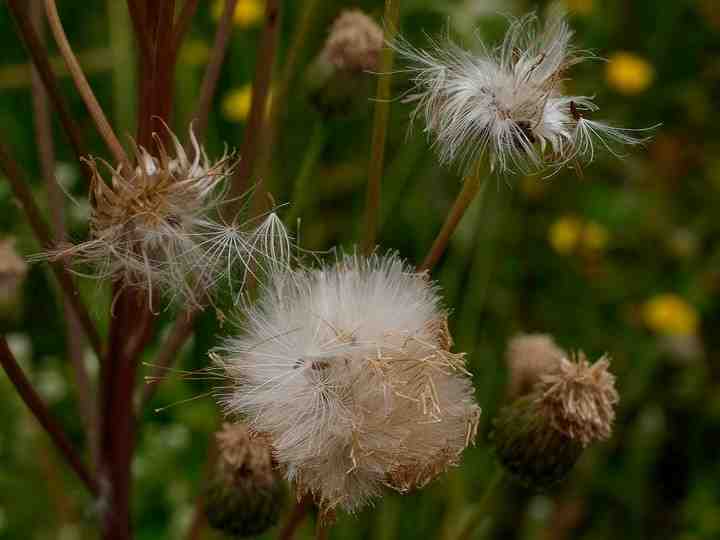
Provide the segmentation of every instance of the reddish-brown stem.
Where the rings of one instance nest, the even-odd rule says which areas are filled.
[[[66,230],[64,220],[64,195],[55,175],[55,160],[51,120],[48,108],[47,95],[37,70],[33,68],[31,81],[36,139],[40,166],[47,188],[48,201],[51,212],[51,221],[55,234],[55,241],[59,243],[66,239]],[[67,353],[74,371],[79,405],[92,457],[97,456],[97,428],[94,399],[89,378],[83,357],[82,329],[67,299],[63,299],[63,308],[65,317]],[[30,9],[30,15],[39,37],[43,40],[43,19],[42,0],[33,0]]]
[[[78,161],[82,164],[82,158],[88,154],[82,142],[79,127],[70,114],[69,108],[61,94],[58,84],[49,62],[49,55],[36,32],[25,9],[21,4],[20,0],[7,0],[8,6],[24,43],[31,57],[37,73],[44,85],[50,100],[59,116],[60,121],[69,140]],[[88,168],[84,165],[82,169],[88,181],[90,181],[91,174]]]
[[[75,450],[59,424],[52,417],[47,407],[43,402],[26,377],[9,348],[4,334],[0,338],[0,362],[7,375],[25,404],[48,434],[69,465],[93,495],[99,496],[99,486],[97,481],[85,465]]]
[[[58,47],[77,89],[83,100],[100,134],[117,163],[128,165],[127,155],[116,136],[92,90],[72,49],[63,28],[56,6],[55,0],[45,0],[46,13],[48,22]]]
[[[297,529],[304,520],[308,512],[312,505],[311,499],[307,496],[303,496],[300,500],[296,502],[281,529],[278,535],[278,540],[292,540]]]
[[[39,209],[35,203],[31,193],[24,180],[25,176],[18,165],[12,158],[6,145],[0,139],[0,167],[5,173],[6,178],[10,184],[14,194],[23,209],[36,237],[44,248],[51,249],[55,247],[50,230],[43,218]],[[88,312],[81,300],[72,276],[61,262],[55,261],[50,264],[66,297],[72,306],[92,347],[98,356],[102,357],[102,345],[100,337]]]
[[[208,122],[208,117],[219,78],[232,31],[234,13],[237,0],[226,0],[223,12],[218,25],[210,58],[201,86],[197,107],[193,114],[194,128],[197,138],[202,141],[204,137]]]
[[[267,99],[273,70],[281,12],[279,0],[267,0],[265,7],[265,21],[260,44],[258,49],[252,91],[251,105],[248,119],[243,136],[243,141],[240,154],[242,157],[232,183],[230,194],[230,198],[236,198],[246,192],[253,172],[264,125]],[[258,188],[255,194],[256,201],[265,201],[265,191],[261,180],[258,184]]]
[[[209,482],[218,456],[218,451],[216,438],[214,435],[210,437],[207,454],[207,458],[203,475],[200,493],[196,499],[192,520],[187,535],[186,540],[199,540],[202,531],[206,525],[205,510],[205,499],[203,495],[205,485]]]
[[[167,376],[167,371],[175,362],[179,352],[182,347],[193,333],[195,319],[198,312],[194,310],[190,310],[180,314],[176,319],[169,334],[161,346],[158,354],[154,362],[154,367],[142,391],[138,404],[138,412],[142,411],[146,404],[151,400],[155,393],[159,384]]]
[[[138,43],[141,57],[149,57],[151,54],[150,36],[147,30],[145,3],[137,0],[127,0],[128,9]]]
[[[185,37],[190,28],[192,20],[197,10],[199,4],[199,0],[186,0],[174,25],[172,41],[172,47],[171,47],[173,58],[176,58]]]

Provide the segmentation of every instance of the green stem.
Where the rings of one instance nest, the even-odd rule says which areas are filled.
[[[470,540],[473,534],[481,523],[487,512],[494,495],[502,480],[504,471],[497,461],[494,461],[494,470],[490,480],[478,504],[473,510],[472,514],[459,536],[457,540]]]
[[[469,206],[473,201],[480,190],[481,184],[480,172],[482,167],[482,160],[478,160],[473,174],[464,180],[462,188],[455,201],[442,227],[422,265],[417,269],[420,271],[431,270],[439,260],[447,248],[449,241]]]
[[[390,106],[390,97],[394,50],[386,44],[392,42],[397,32],[400,11],[399,0],[386,0],[384,17],[386,45],[383,49],[380,60],[375,109],[366,199],[365,232],[362,244],[363,253],[369,254],[375,249],[378,225],[380,204],[380,190],[384,161],[385,145]]]
[[[308,184],[321,153],[326,137],[325,130],[322,122],[318,121],[315,125],[313,132],[298,175],[295,181],[293,190],[292,203],[292,209],[287,219],[288,226],[292,227],[294,222],[300,217],[300,214],[307,204],[308,192],[312,190]]]

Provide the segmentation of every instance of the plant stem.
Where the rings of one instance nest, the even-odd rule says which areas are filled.
[[[327,521],[325,517],[320,514],[317,519],[315,534],[315,540],[328,540],[331,526],[331,523]]]
[[[56,247],[49,229],[33,199],[32,194],[23,179],[23,175],[18,164],[13,160],[5,144],[0,139],[0,166],[12,188],[14,194],[23,209],[36,237],[44,248],[49,249]],[[101,339],[89,314],[80,297],[72,277],[62,262],[55,261],[50,263],[54,273],[66,297],[72,306],[95,353],[101,358],[103,354],[103,349]]]
[[[55,235],[55,242],[63,242],[66,238],[66,230],[64,220],[64,195],[55,175],[55,156],[52,133],[52,125],[49,113],[47,95],[37,70],[33,68],[31,80],[31,87],[33,99],[33,113],[38,153],[41,171],[47,187],[48,205],[51,211],[51,220]],[[89,377],[83,356],[82,328],[67,298],[63,298],[63,309],[65,317],[67,352],[74,372],[81,417],[83,421],[87,440],[92,458],[97,457],[98,433],[95,410],[95,402]],[[43,39],[42,25],[43,21],[42,0],[33,0],[30,7],[30,15],[39,37]]]
[[[208,119],[213,99],[232,32],[233,18],[237,0],[226,0],[223,12],[219,21],[210,58],[201,86],[197,107],[192,117],[195,133],[199,141],[203,141],[208,123]]]
[[[175,61],[183,40],[190,28],[192,20],[197,10],[199,4],[199,0],[186,0],[174,26],[172,42],[172,48],[173,64]]]
[[[259,144],[262,138],[266,116],[266,106],[275,59],[281,11],[281,4],[279,0],[267,0],[265,4],[265,22],[261,40],[257,53],[255,72],[253,83],[251,104],[248,121],[244,130],[243,141],[240,153],[242,157],[232,183],[229,195],[230,199],[238,198],[247,191],[257,157]],[[261,179],[254,194],[255,201],[259,204],[265,204],[265,189]]]
[[[473,174],[464,180],[462,188],[455,200],[451,209],[442,227],[422,265],[417,269],[421,271],[431,270],[437,263],[444,253],[454,232],[468,208],[473,201],[480,190],[481,182],[480,175],[482,160],[478,160]]]
[[[381,183],[384,167],[384,158],[387,129],[390,107],[390,98],[394,50],[387,44],[395,38],[399,20],[400,4],[399,0],[386,0],[384,17],[385,29],[385,45],[382,51],[379,69],[380,74],[378,78],[368,178],[366,201],[365,228],[362,249],[364,253],[369,254],[375,249],[376,242],[380,208]]]
[[[321,154],[326,138],[325,130],[322,121],[317,121],[314,127],[306,152],[293,188],[292,205],[292,209],[287,219],[288,226],[292,227],[294,223],[300,216],[307,202],[308,192],[313,191],[309,183],[318,160]]]
[[[48,22],[62,56],[78,90],[100,134],[117,163],[122,164],[129,168],[127,156],[123,148],[112,129],[89,84],[76,57],[73,52],[64,30],[56,7],[55,0],[45,0],[46,13]]]
[[[100,491],[98,483],[84,464],[60,426],[52,417],[49,411],[22,371],[9,348],[4,335],[0,335],[0,363],[25,404],[43,427],[70,466],[93,495],[98,496]]]
[[[488,510],[489,505],[492,501],[493,497],[503,478],[503,468],[494,460],[494,470],[490,480],[480,500],[474,509],[472,514],[459,536],[457,540],[470,540],[477,527],[480,525]]]
[[[307,496],[303,496],[300,501],[296,501],[287,519],[283,525],[281,530],[278,535],[278,540],[292,540],[297,529],[304,520],[312,503],[311,499]]]
[[[72,117],[68,106],[61,93],[50,63],[48,53],[38,36],[26,12],[25,8],[20,5],[20,0],[7,0],[9,9],[21,35],[22,40],[30,55],[37,72],[43,83],[72,147],[78,162],[82,164],[82,158],[88,154],[82,141],[80,129],[78,125]],[[89,182],[91,178],[89,167],[81,166],[82,170]]]

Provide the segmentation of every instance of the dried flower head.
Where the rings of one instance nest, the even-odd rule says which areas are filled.
[[[562,358],[553,370],[541,376],[532,393],[517,400],[502,409],[495,421],[493,437],[498,458],[504,467],[517,479],[529,486],[539,489],[544,489],[562,480],[572,468],[584,449],[592,442],[607,439],[611,434],[615,406],[619,399],[614,383],[614,377],[609,371],[609,361],[606,356],[591,365],[581,352],[574,359]]]
[[[15,296],[27,273],[27,264],[21,256],[17,252],[15,248],[15,238],[9,237],[0,239],[0,302]]]
[[[376,70],[383,45],[383,31],[375,21],[360,10],[345,10],[335,20],[332,25],[322,53],[327,60],[338,69],[354,71]]]
[[[256,222],[240,223],[235,220],[228,223],[219,216],[226,189],[225,181],[232,172],[233,160],[227,153],[214,163],[210,162],[191,131],[190,135],[194,154],[192,161],[176,137],[169,132],[172,143],[172,156],[156,135],[159,156],[155,156],[133,143],[137,164],[134,170],[128,172],[100,161],[110,173],[109,183],[102,177],[97,160],[91,160],[89,164],[93,172],[90,194],[93,209],[90,222],[91,240],[54,251],[48,257],[68,257],[78,264],[89,263],[95,268],[90,278],[120,280],[124,285],[147,289],[150,300],[156,290],[199,307],[208,303],[214,288],[226,283],[234,294],[241,289],[250,266],[269,255],[261,246],[278,243],[277,250],[287,253],[288,239],[276,215],[271,213],[259,226]],[[270,231],[277,236],[270,239],[264,234]]]
[[[562,358],[566,356],[565,352],[559,348],[550,335],[540,334],[527,334],[514,336],[509,342],[506,357],[507,366],[509,371],[508,396],[513,399],[531,392],[534,386],[540,379],[541,375],[555,369]]]
[[[414,88],[406,96],[406,101],[416,103],[415,115],[421,115],[443,163],[458,161],[469,171],[481,156],[487,154],[491,168],[500,172],[528,172],[550,166],[558,167],[580,160],[593,161],[597,144],[611,150],[610,142],[635,145],[643,141],[632,134],[637,130],[621,129],[590,119],[588,114],[598,109],[591,97],[567,95],[562,91],[568,68],[590,57],[589,53],[578,51],[571,44],[572,33],[560,11],[554,11],[542,29],[533,13],[512,21],[502,44],[492,49],[480,41],[478,54],[462,49],[448,37],[439,42],[433,41],[431,50],[417,49],[401,38],[393,44],[400,56],[408,62],[407,70],[413,77]]]
[[[215,528],[232,535],[243,537],[261,534],[277,522],[284,503],[284,490],[281,479],[274,469],[271,447],[267,438],[254,433],[241,423],[225,423],[216,435],[219,454],[214,475],[207,494],[205,509],[210,524]]]
[[[449,352],[451,341],[437,288],[422,274],[417,274],[394,254],[382,256],[344,256],[335,265],[315,270],[299,270],[275,276],[257,303],[249,307],[241,336],[227,340],[216,359],[229,380],[229,389],[221,400],[227,414],[242,414],[253,429],[271,438],[276,458],[300,493],[311,492],[326,511],[339,506],[351,511],[360,508],[387,486],[400,491],[421,487],[459,460],[462,450],[474,440],[480,411],[474,399],[471,381],[464,367],[464,355]]]
[[[537,402],[541,414],[549,419],[554,428],[580,443],[584,448],[594,441],[604,440],[610,437],[615,414],[613,409],[619,400],[619,396],[615,387],[615,378],[609,370],[609,358],[605,356],[591,365],[581,351],[572,361],[563,357],[555,370],[542,376],[537,388],[539,396]]]

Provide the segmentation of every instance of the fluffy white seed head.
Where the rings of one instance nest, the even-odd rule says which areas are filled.
[[[592,97],[565,95],[562,87],[570,67],[591,57],[571,46],[572,33],[561,12],[555,10],[542,28],[534,14],[512,21],[502,44],[493,48],[480,41],[478,53],[466,50],[454,43],[449,36],[440,41],[432,41],[430,49],[417,49],[401,38],[392,44],[407,65],[414,87],[404,98],[416,106],[413,116],[422,116],[425,128],[444,163],[458,162],[468,171],[481,156],[486,155],[492,169],[501,172],[532,172],[548,167],[558,167],[579,161],[592,161],[597,145],[612,150],[613,143],[634,145],[643,141],[634,130],[617,128],[586,118],[597,109]]]
[[[219,209],[224,203],[227,179],[233,171],[234,159],[227,153],[215,162],[211,162],[190,130],[194,156],[191,160],[177,138],[169,132],[172,143],[171,153],[156,137],[159,155],[155,156],[132,142],[137,164],[131,172],[94,160],[88,162],[93,174],[90,191],[92,210],[90,221],[91,238],[84,242],[59,249],[40,257],[53,258],[67,257],[77,264],[88,264],[93,268],[88,277],[121,281],[124,285],[146,289],[151,299],[155,291],[198,307],[206,305],[218,287],[227,285],[235,295],[241,291],[248,272],[278,249],[287,254],[288,237],[275,214],[250,222],[227,221],[220,217]],[[109,182],[102,177],[101,166],[109,173]]]
[[[300,493],[311,492],[325,510],[340,507],[352,511],[366,504],[387,486],[402,492],[421,487],[447,468],[457,463],[464,448],[474,440],[480,411],[474,399],[472,383],[464,366],[464,355],[450,352],[451,341],[438,291],[425,274],[416,274],[395,255],[369,257],[345,256],[334,265],[315,270],[287,272],[276,276],[256,303],[248,308],[240,336],[228,339],[216,358],[228,378],[228,386],[220,401],[228,415],[242,415],[254,430],[271,438],[277,460]]]

